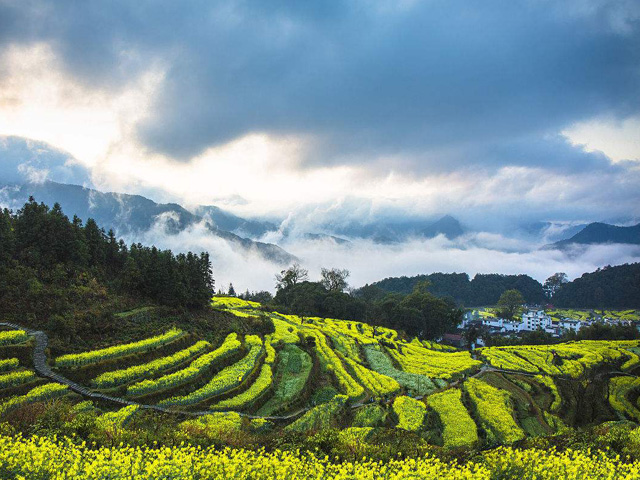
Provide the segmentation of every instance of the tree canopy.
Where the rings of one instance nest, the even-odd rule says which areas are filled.
[[[18,315],[38,320],[47,320],[54,316],[60,321],[72,310],[71,305],[83,301],[88,305],[110,292],[118,292],[162,305],[185,308],[199,308],[209,304],[214,285],[211,262],[207,253],[174,254],[170,251],[134,244],[128,247],[122,240],[118,240],[113,231],[106,232],[90,218],[84,225],[78,217],[68,220],[57,203],[51,208],[30,198],[23,208],[14,213],[6,209],[0,211],[0,315]]]
[[[524,303],[524,298],[518,290],[514,289],[510,289],[505,291],[500,297],[498,301],[497,305],[500,310],[503,317],[508,319],[512,319],[518,311],[518,310]]]

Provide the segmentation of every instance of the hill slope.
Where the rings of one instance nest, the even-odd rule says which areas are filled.
[[[596,308],[600,309],[607,308],[621,309],[632,308],[640,308],[640,263],[604,267],[592,273],[585,273],[580,277],[562,286],[552,298],[552,302],[559,307],[574,308]]]
[[[518,289],[524,296],[526,302],[532,304],[540,304],[545,302],[544,292],[541,284],[529,276],[523,275],[477,274],[471,281],[467,273],[433,273],[411,277],[390,277],[372,284],[371,287],[377,287],[386,293],[408,294],[412,291],[417,283],[424,281],[430,282],[429,290],[437,296],[444,297],[448,296],[454,298],[457,302],[466,306],[474,306],[495,305],[503,291],[511,289]]]
[[[595,244],[615,243],[640,245],[640,224],[628,227],[623,227],[596,222],[588,225],[570,238],[553,243],[551,247],[562,249],[574,244],[586,245]]]
[[[344,428],[351,434],[367,434],[397,428],[417,441],[453,448],[472,448],[480,445],[509,444],[531,436],[552,434],[569,426],[583,426],[621,418],[640,419],[639,407],[627,399],[640,384],[635,374],[640,366],[639,341],[581,341],[550,346],[494,347],[479,350],[473,355],[434,343],[405,338],[397,331],[361,323],[334,319],[308,318],[264,312],[259,304],[232,297],[213,297],[212,306],[216,311],[242,319],[267,318],[273,323],[270,333],[256,334],[233,332],[211,344],[184,328],[161,329],[118,344],[98,343],[93,350],[57,355],[48,362],[58,374],[51,390],[77,404],[80,396],[101,402],[100,409],[119,407],[118,413],[102,413],[93,427],[83,423],[83,429],[94,428],[98,439],[105,425],[140,414],[142,423],[133,423],[131,429],[144,429],[145,415],[137,409],[180,414],[165,421],[176,422],[168,435],[191,434],[219,441],[230,433],[259,428],[300,435],[334,427]],[[17,355],[22,359],[9,369],[40,374],[49,367],[29,363],[31,348],[43,339],[33,332],[15,331],[16,325],[3,325],[13,330],[0,331],[0,359],[6,362]],[[0,416],[6,417],[22,405],[37,401],[34,374],[19,374],[8,388],[0,383]],[[245,416],[260,411],[261,421]],[[121,428],[120,435],[127,431],[124,423],[113,426]]]

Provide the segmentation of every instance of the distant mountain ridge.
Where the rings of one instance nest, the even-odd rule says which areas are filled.
[[[446,215],[436,221],[420,219],[406,219],[398,221],[388,220],[381,220],[370,223],[351,222],[346,225],[339,226],[331,225],[323,225],[323,229],[333,235],[342,237],[370,239],[378,243],[393,243],[405,241],[411,238],[433,238],[439,235],[443,235],[448,239],[452,240],[464,234],[465,230],[457,219],[449,215]]]
[[[553,243],[550,247],[562,249],[574,244],[588,245],[614,243],[640,245],[640,224],[627,227],[616,226],[600,222],[595,222],[588,225],[570,238]]]
[[[175,235],[196,224],[203,222],[212,235],[227,241],[233,247],[242,251],[256,253],[268,260],[284,265],[293,262],[296,258],[277,245],[255,241],[241,236],[222,228],[215,219],[227,218],[226,226],[235,221],[237,228],[253,225],[249,222],[218,209],[210,219],[190,212],[178,204],[173,203],[161,204],[139,195],[134,195],[102,192],[84,187],[47,181],[42,183],[7,184],[0,190],[0,203],[6,204],[13,208],[20,208],[31,195],[38,201],[51,206],[58,202],[67,216],[76,215],[82,219],[93,218],[107,229],[112,228],[119,235],[132,235],[147,231],[160,223],[167,233]],[[202,207],[213,213],[215,207]]]
[[[196,208],[194,213],[198,216],[211,219],[214,224],[219,228],[236,234],[244,237],[248,237],[253,239],[261,237],[267,233],[277,231],[279,225],[267,221],[246,219],[235,215],[216,206],[210,205],[201,205]]]

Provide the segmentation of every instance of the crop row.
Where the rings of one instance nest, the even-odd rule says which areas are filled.
[[[555,345],[495,347],[480,349],[481,353],[492,366],[534,373],[539,372],[554,376],[565,375],[574,378],[578,378],[587,370],[603,363],[609,363],[628,358],[624,364],[625,368],[633,367],[635,360],[632,353],[623,348],[635,345],[639,342],[602,342],[582,341]]]
[[[214,410],[240,410],[253,404],[258,399],[268,390],[272,383],[272,373],[271,366],[265,363],[262,367],[259,375],[255,382],[244,392],[231,398],[219,402],[211,408]]]
[[[331,372],[335,375],[337,381],[345,394],[350,398],[357,398],[364,394],[364,388],[353,379],[345,369],[340,359],[333,349],[329,348],[325,335],[321,332],[310,328],[309,333],[314,337],[316,350],[320,356],[327,370]]]
[[[297,327],[292,325],[286,321],[274,315],[272,318],[273,324],[274,322],[275,331],[272,338],[274,343],[294,344],[299,342],[298,329]]]
[[[398,423],[397,427],[409,431],[415,431],[419,430],[423,423],[426,412],[426,406],[423,402],[407,396],[399,396],[395,398],[392,407],[398,418]]]
[[[95,424],[97,428],[106,432],[111,432],[112,434],[119,429],[123,428],[126,424],[139,409],[139,405],[129,405],[118,410],[105,413],[97,417]]]
[[[8,388],[24,384],[34,380],[37,378],[34,372],[30,370],[17,370],[8,373],[0,374],[0,389]]]
[[[0,331],[0,346],[18,344],[24,342],[29,338],[26,332],[22,330],[11,330],[9,331]]]
[[[61,367],[77,367],[99,362],[105,360],[150,350],[173,341],[184,334],[181,330],[174,328],[161,335],[156,336],[132,343],[117,345],[98,350],[94,350],[76,354],[69,354],[58,357],[55,362],[56,366]]]
[[[267,416],[280,409],[287,407],[289,403],[298,397],[303,390],[312,368],[312,360],[309,354],[303,351],[295,345],[285,345],[278,355],[277,370],[278,374],[276,378],[275,386],[273,394],[266,404],[262,406],[258,412],[258,415]]]
[[[640,389],[640,378],[624,376],[620,376],[611,378],[609,384],[609,402],[614,409],[618,412],[626,415],[632,418],[636,421],[640,421],[640,412],[637,405],[635,405],[630,401],[628,397],[632,390],[636,390]]]
[[[236,297],[228,296],[214,296],[211,302],[211,305],[216,308],[232,309],[251,308],[256,308],[260,307],[260,304],[256,302],[241,299]]]
[[[264,345],[266,354],[265,359],[265,363],[269,364],[273,364],[275,361],[276,357],[276,353],[275,349],[272,344],[272,336],[270,335],[266,335]]]
[[[464,383],[464,387],[474,405],[483,428],[487,432],[489,444],[495,441],[502,443],[511,443],[524,438],[524,432],[517,424],[514,419],[510,396],[508,392],[501,390],[490,385],[481,380],[470,378]]]
[[[199,341],[193,345],[168,356],[163,357],[141,365],[136,365],[123,369],[106,372],[93,379],[92,384],[98,388],[109,388],[129,383],[142,377],[155,375],[164,370],[177,366],[206,349],[211,345],[206,341]]]
[[[298,419],[285,428],[286,431],[305,432],[320,430],[330,428],[335,426],[336,418],[343,409],[348,397],[344,395],[337,395],[328,402],[315,406]]]
[[[436,387],[433,382],[429,377],[422,375],[403,371],[396,368],[389,357],[378,347],[372,346],[366,346],[364,350],[368,363],[375,371],[392,378],[402,386],[420,395],[426,394],[434,390]]]
[[[2,415],[13,409],[25,404],[49,399],[66,394],[68,391],[68,386],[57,383],[49,383],[44,385],[39,386],[32,389],[24,395],[11,397],[0,405],[0,415]]]
[[[446,448],[466,447],[475,445],[478,441],[477,429],[475,423],[462,402],[462,393],[460,389],[451,388],[431,395],[427,398],[427,403],[436,413],[439,417],[443,427],[443,431],[442,435],[444,444]]]
[[[190,382],[209,370],[215,363],[223,360],[240,349],[241,344],[235,332],[228,335],[221,346],[212,352],[203,355],[192,361],[189,366],[167,375],[162,376],[156,379],[147,379],[129,386],[126,393],[131,396],[139,396],[162,391],[167,389],[176,387]]]
[[[621,367],[623,371],[629,370],[639,365],[640,363],[640,358],[636,353],[629,350],[625,350],[624,354],[628,356],[629,357]]]
[[[479,361],[472,359],[469,352],[444,352],[426,349],[420,345],[413,343],[398,343],[396,348],[387,348],[388,352],[394,357],[405,371],[412,373],[424,375],[434,378],[451,379],[454,375],[468,372],[481,364]]]
[[[539,369],[513,351],[492,347],[491,347],[480,349],[482,356],[493,366],[497,368],[532,373],[538,373]]]
[[[18,368],[19,364],[19,360],[16,358],[10,358],[8,359],[0,359],[0,372],[3,371],[9,371]]]
[[[544,375],[536,375],[535,378],[538,382],[544,385],[551,391],[553,398],[552,402],[549,408],[551,412],[558,412],[562,404],[562,398],[557,387],[556,383],[552,377]]]
[[[251,348],[246,356],[236,363],[222,370],[210,380],[207,384],[185,396],[176,396],[164,400],[159,404],[165,406],[192,405],[205,401],[239,386],[253,370],[259,358],[263,351],[262,341],[258,336],[252,335],[245,336],[245,343]]]
[[[351,367],[360,383],[366,387],[373,395],[379,397],[392,394],[398,392],[401,388],[397,381],[390,377],[369,369],[355,361],[349,358],[345,358],[346,363]]]

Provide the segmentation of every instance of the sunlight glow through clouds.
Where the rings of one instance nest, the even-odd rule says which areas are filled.
[[[181,162],[146,148],[137,138],[137,128],[148,116],[154,102],[163,91],[167,66],[153,61],[145,72],[122,87],[109,89],[89,88],[65,72],[50,46],[40,43],[22,47],[10,46],[0,57],[0,135],[13,135],[46,142],[69,153],[91,169],[96,187],[101,190],[135,193],[158,192],[154,199],[160,201],[177,201],[187,206],[214,203],[245,216],[266,215],[284,216],[307,205],[341,203],[345,197],[369,199],[363,211],[366,218],[386,209],[411,215],[460,214],[463,221],[473,222],[473,214],[465,215],[467,209],[485,209],[509,217],[503,206],[510,203],[516,213],[518,208],[547,208],[583,196],[587,189],[593,197],[593,179],[585,172],[571,177],[531,167],[505,165],[494,172],[462,168],[450,172],[435,171],[419,174],[400,167],[407,163],[400,152],[393,162],[382,155],[369,161],[399,167],[391,170],[369,169],[367,162],[303,166],[305,157],[317,147],[312,135],[275,135],[264,132],[249,132],[224,144],[210,147],[196,157]],[[614,148],[640,151],[639,136],[631,134],[638,124],[631,120],[606,130],[603,123],[572,129],[570,138],[614,155]],[[595,206],[578,202],[586,210]],[[605,145],[601,138],[613,140]],[[607,134],[611,129],[620,135]]]
[[[118,92],[89,89],[64,73],[50,47],[42,43],[27,47],[12,47],[7,49],[0,60],[6,73],[0,81],[0,135],[14,135],[46,142],[69,153],[82,163],[92,168],[95,183],[100,189],[131,192],[140,187],[162,191],[188,204],[195,205],[238,195],[248,201],[247,208],[254,214],[274,213],[281,209],[291,209],[303,203],[326,202],[348,193],[369,198],[425,198],[458,193],[462,184],[453,181],[453,175],[443,179],[416,180],[394,173],[380,177],[366,173],[365,167],[350,165],[295,169],[313,141],[303,137],[274,136],[263,133],[251,133],[220,146],[212,147],[188,162],[177,162],[163,155],[150,152],[139,143],[136,136],[136,126],[145,116],[149,106],[164,82],[162,69],[158,65]]]
[[[46,142],[68,152],[85,165],[94,166],[108,158],[110,149],[119,142],[126,141],[133,133],[133,126],[144,116],[150,98],[162,79],[161,71],[153,69],[129,85],[126,90],[118,92],[96,90],[84,86],[65,74],[58,64],[54,52],[47,44],[37,44],[26,47],[12,46],[6,49],[0,61],[5,73],[0,80],[0,134],[20,136]]]

